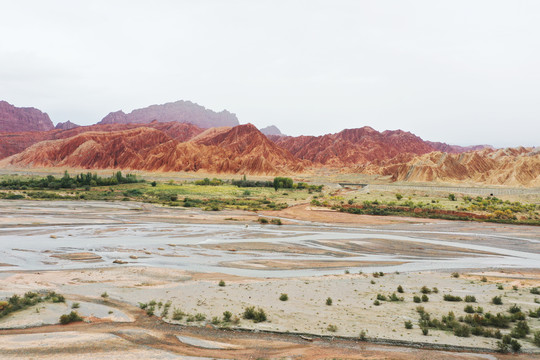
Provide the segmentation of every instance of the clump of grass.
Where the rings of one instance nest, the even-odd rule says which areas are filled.
[[[73,322],[78,322],[83,320],[81,316],[75,311],[72,311],[68,314],[61,315],[59,320],[62,325],[66,325]]]
[[[259,217],[257,221],[261,224],[267,224],[269,223],[268,219],[264,218],[261,217],[260,219]]]
[[[397,288],[398,293],[404,293],[404,289],[403,289],[402,285],[399,285]]]
[[[187,314],[182,311],[182,310],[175,308],[173,311],[172,319],[176,321],[181,321]]]
[[[465,312],[471,314],[471,313],[475,313],[475,311],[472,305],[466,305],[464,309]]]
[[[393,294],[389,296],[389,300],[395,302],[400,301],[404,301],[404,298],[403,297],[399,297],[395,294],[397,293],[391,293]]]
[[[473,302],[472,303],[476,302],[476,300],[475,296],[470,295],[466,295],[464,300],[466,300],[464,301],[469,303]]]
[[[509,312],[513,314],[516,313],[521,312],[521,308],[516,304],[514,304],[508,309],[508,313]]]
[[[380,301],[379,300],[375,300],[373,304],[376,306],[379,306],[380,305]]]
[[[287,301],[288,299],[288,295],[286,293],[282,293],[279,298],[279,300],[283,301]]]
[[[377,300],[381,301],[385,301],[387,300],[386,296],[381,294],[377,294],[376,299]]]
[[[327,331],[332,332],[336,332],[338,328],[336,327],[338,326],[334,325],[330,324],[329,326],[328,324]]]
[[[504,290],[504,288],[502,284],[498,284],[497,287],[498,290]]]
[[[223,314],[223,321],[226,322],[230,322],[232,317],[232,313],[229,311],[225,311]]]
[[[101,295],[101,296],[103,299],[107,299],[109,296],[107,292],[103,292]]]
[[[530,293],[536,295],[540,295],[540,289],[539,287],[535,287],[530,289]]]
[[[511,334],[510,332],[511,337],[519,339],[521,338],[525,338],[530,332],[530,328],[526,321],[521,320],[517,322],[516,326],[512,329]]]
[[[427,302],[429,301],[429,297],[425,294],[423,294],[421,298],[422,302]]]
[[[226,287],[224,286],[226,285],[224,280],[220,280],[218,284],[218,286],[222,287]]]
[[[413,298],[413,301],[416,303],[421,303],[421,298],[419,296],[415,295]]]
[[[327,306],[331,306],[333,302],[332,298],[330,297],[329,296],[326,300],[326,304]]]
[[[282,225],[282,223],[281,219],[273,219],[269,222],[271,222],[271,224],[278,225]]]
[[[423,335],[426,336],[428,335],[429,331],[430,330],[426,327],[422,327],[421,330]]]
[[[350,271],[348,269],[343,272],[346,274],[350,274]]]
[[[365,330],[361,330],[359,334],[359,340],[364,341],[367,339],[367,335]],[[538,332],[539,336],[539,341],[540,339],[540,331]]]
[[[372,285],[377,283],[373,280],[370,281],[370,282]]]
[[[482,282],[487,282],[487,279],[484,275],[481,279]]]
[[[459,278],[460,276],[461,275],[457,272],[454,272],[450,275],[454,278]]]
[[[422,294],[431,294],[432,290],[430,289],[426,286],[422,286],[421,290],[420,290]]]
[[[73,309],[78,309],[80,307],[80,303],[76,302],[74,302],[71,307]]]

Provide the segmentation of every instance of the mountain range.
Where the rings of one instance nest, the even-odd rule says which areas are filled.
[[[369,127],[363,127],[320,136],[285,136],[274,126],[259,130],[252,124],[240,125],[235,115],[227,111],[215,112],[188,101],[179,101],[135,110],[128,114],[120,111],[110,113],[95,125],[79,126],[70,122],[60,123],[55,127],[47,114],[33,108],[18,108],[1,100],[0,105],[0,160],[0,167],[51,167],[95,169],[124,169],[154,171],[201,171],[217,173],[258,174],[264,175],[295,174],[314,171],[320,167],[342,172],[362,173],[386,176],[395,181],[425,181],[468,182],[499,185],[540,186],[540,152],[532,148],[498,149],[483,145],[463,147],[427,141],[409,132],[400,130],[379,132]]]

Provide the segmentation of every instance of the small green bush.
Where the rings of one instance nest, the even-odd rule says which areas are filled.
[[[413,298],[413,301],[416,303],[421,303],[421,298],[419,296],[415,295]]]
[[[475,311],[472,305],[466,305],[464,309],[465,312],[471,314],[471,313],[475,313]]]
[[[421,290],[420,290],[422,294],[431,294],[432,290],[425,286],[422,286]]]
[[[230,322],[232,317],[232,313],[229,311],[225,311],[223,314],[223,321],[226,322]]]
[[[400,284],[397,288],[398,293],[404,293],[404,290],[402,286]]]
[[[429,301],[429,297],[425,294],[423,294],[421,298],[422,302],[427,302]]]
[[[466,295],[464,300],[466,300],[464,301],[469,303],[473,302],[472,303],[476,302],[476,300],[475,296],[467,295]]]
[[[331,306],[333,302],[332,299],[333,298],[328,297],[326,300],[326,305]]]
[[[404,322],[405,328],[408,329],[412,329],[413,325],[411,321],[409,320],[408,320]]]
[[[500,296],[496,296],[492,298],[492,303],[496,305],[501,305],[503,304],[502,299],[502,297]]]
[[[78,322],[83,320],[81,316],[75,311],[71,311],[70,314],[67,314],[61,315],[59,320],[62,325],[66,325],[73,322]]]
[[[329,326],[328,324],[327,330],[330,332],[336,332],[338,328],[336,327],[338,326],[330,324]]]
[[[443,295],[443,299],[444,301],[455,302],[461,302],[462,300],[462,298],[458,296],[450,295],[452,294],[445,294]]]
[[[225,287],[226,284],[225,284],[224,280],[220,280],[218,284],[218,286],[223,287]]]
[[[279,300],[283,301],[287,301],[288,299],[288,295],[284,293],[282,293],[279,298]]]

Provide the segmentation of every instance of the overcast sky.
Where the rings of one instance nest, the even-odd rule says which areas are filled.
[[[419,1],[250,1],[203,0],[181,1],[8,1],[0,0],[1,19],[0,24],[0,98],[18,106],[33,106],[47,112],[55,123],[68,120],[81,124],[95,123],[112,111],[133,109],[182,99],[192,101],[217,111],[226,109],[236,114],[242,124],[250,122],[259,127],[275,124],[288,135],[316,135],[369,125],[378,130],[401,129],[415,133],[425,139],[462,145],[489,144],[497,146],[540,146],[540,1],[437,1],[433,0]]]

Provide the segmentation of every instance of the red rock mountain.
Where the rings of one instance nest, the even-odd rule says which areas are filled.
[[[288,150],[296,157],[310,161],[315,164],[340,167],[353,165],[379,160],[389,159],[401,153],[424,154],[433,151],[432,147],[415,135],[400,130],[379,132],[368,126],[356,129],[347,129],[335,134],[329,134],[321,136],[277,137],[271,137],[277,145]]]
[[[384,166],[368,165],[359,171],[384,175],[391,175],[394,181],[403,181],[428,182],[435,181],[480,183],[494,185],[525,186],[540,186],[540,152],[533,149],[520,147],[522,148],[494,149],[486,149],[459,154],[453,154],[434,152],[418,156],[396,158],[389,160]]]
[[[75,124],[68,120],[69,121],[57,123],[54,129],[67,130],[81,126],[76,124]]]
[[[180,101],[173,102],[160,105],[152,105],[148,107],[134,110],[130,113],[126,115],[123,111],[111,112],[97,124],[122,124],[135,123],[140,124],[149,123],[155,120],[159,122],[171,122],[190,123],[202,128],[206,128],[226,126],[235,126],[239,124],[236,115],[224,110],[220,112],[215,112],[195,103],[180,100]]]
[[[0,132],[12,132],[35,131],[47,131],[53,129],[54,126],[48,115],[35,108],[27,107],[16,107],[4,101],[0,101]]]
[[[197,141],[181,142],[168,135],[164,131],[145,126],[113,131],[86,131],[63,139],[42,141],[33,145],[24,151],[4,160],[9,165],[20,167],[65,167],[95,169],[128,169],[152,171],[196,171],[201,170],[220,173],[265,174],[278,174],[304,171],[304,162],[300,161],[285,150],[281,149],[271,142],[252,125],[248,123],[211,136],[201,138]],[[171,123],[166,128],[170,130]],[[158,126],[163,124],[153,123]]]
[[[494,148],[489,145],[482,145],[464,146],[466,147],[455,145],[451,145],[444,143],[440,142],[436,142],[426,141],[426,143],[430,145],[435,151],[450,153],[460,153],[472,151],[481,150],[487,148]]]

